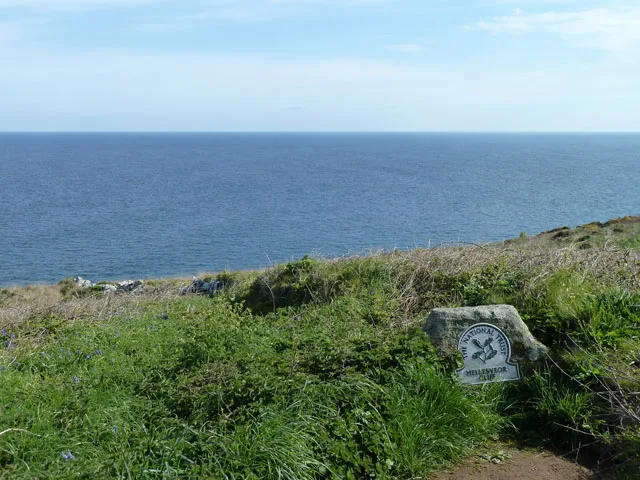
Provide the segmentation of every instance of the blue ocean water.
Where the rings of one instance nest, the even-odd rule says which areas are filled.
[[[335,256],[381,248],[405,249],[448,242],[490,242],[515,237],[522,231],[532,234],[551,228],[640,213],[640,134],[130,134],[33,134],[0,134],[0,285],[55,281],[79,274],[93,280],[187,275],[199,272],[260,267],[312,253]]]

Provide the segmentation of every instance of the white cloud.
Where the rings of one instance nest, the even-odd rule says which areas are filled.
[[[561,5],[580,4],[583,8],[587,8],[593,5],[596,5],[603,0],[476,0],[475,3],[481,6],[493,6],[516,5],[520,6],[525,5],[532,5],[537,6],[546,5]]]
[[[610,51],[623,52],[638,48],[640,44],[640,8],[596,8],[587,10],[564,12],[527,13],[517,9],[511,15],[495,17],[488,21],[480,21],[473,24],[474,28],[497,34],[503,33],[520,34],[543,32],[561,35],[566,37],[581,45]]]

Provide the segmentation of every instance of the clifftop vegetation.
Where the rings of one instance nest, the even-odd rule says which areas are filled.
[[[224,285],[216,296],[181,294],[185,279],[148,281],[142,293],[116,294],[80,288],[68,280],[52,285],[0,289],[0,478],[424,478],[478,449],[491,449],[495,442],[515,442],[524,446],[547,447],[589,460],[626,478],[640,477],[640,254],[640,224],[635,216],[604,223],[557,229],[531,238],[525,236],[499,244],[456,246],[327,260],[307,257],[260,271],[211,274]],[[514,304],[535,336],[550,347],[551,357],[546,366],[519,382],[464,388],[455,380],[456,361],[439,359],[420,326],[432,307]]]

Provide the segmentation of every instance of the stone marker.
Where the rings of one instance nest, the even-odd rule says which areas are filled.
[[[442,355],[453,355],[461,351],[465,366],[457,372],[463,383],[476,384],[492,382],[519,380],[521,376],[519,363],[529,364],[544,359],[547,353],[546,347],[536,340],[522,320],[513,306],[507,305],[488,305],[488,306],[453,308],[449,309],[439,308],[431,311],[424,326],[424,330],[431,338]]]

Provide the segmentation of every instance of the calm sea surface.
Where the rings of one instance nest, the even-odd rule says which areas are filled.
[[[0,285],[55,281],[79,274],[93,280],[185,275],[206,271],[260,267],[314,253],[333,256],[382,248],[409,248],[449,242],[486,242],[511,238],[523,231],[533,234],[562,225],[573,225],[640,212],[640,135],[480,134],[0,134]]]

